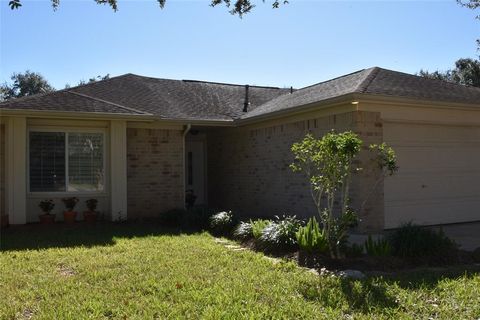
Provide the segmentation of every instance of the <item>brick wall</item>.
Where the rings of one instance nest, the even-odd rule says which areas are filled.
[[[379,143],[382,139],[382,124],[378,113],[352,112],[342,114],[296,122],[258,128],[250,126],[235,128],[211,130],[208,135],[208,166],[209,206],[235,210],[244,215],[259,216],[272,216],[286,213],[306,217],[317,213],[310,195],[308,181],[301,174],[293,173],[289,167],[293,159],[290,149],[293,143],[302,139],[308,130],[318,137],[333,129],[339,131],[352,130],[358,133],[366,146],[372,143]],[[358,159],[366,170],[354,177],[351,194],[352,206],[359,209],[375,180],[376,170],[364,149]],[[364,211],[359,214],[362,220],[359,231],[374,231],[383,229],[383,186],[381,182],[374,195],[366,205]]]
[[[183,208],[183,139],[182,132],[178,130],[145,129],[127,128],[127,157],[128,219],[134,219],[158,216],[162,212],[175,208]]]

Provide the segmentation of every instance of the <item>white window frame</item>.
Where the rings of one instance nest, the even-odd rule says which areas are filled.
[[[99,196],[108,194],[108,185],[107,154],[107,130],[102,128],[80,128],[58,127],[51,127],[47,128],[43,127],[28,127],[27,144],[27,152],[26,156],[27,170],[27,195],[52,195],[58,196],[67,195],[94,195]],[[31,191],[30,186],[30,132],[56,132],[65,134],[65,191]],[[93,191],[68,191],[69,176],[68,153],[68,133],[101,133],[103,137],[103,159],[104,181],[104,186],[103,190]]]

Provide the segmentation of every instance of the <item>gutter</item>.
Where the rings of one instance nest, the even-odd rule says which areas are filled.
[[[182,169],[183,173],[183,206],[185,210],[186,208],[186,178],[185,174],[186,156],[186,136],[191,129],[192,125],[189,122],[186,126],[186,127],[183,132],[183,147],[182,145],[183,153],[183,162],[182,160],[183,165]]]
[[[8,109],[0,109],[0,115],[9,116],[25,116],[31,118],[42,118],[71,119],[119,119],[124,120],[147,121],[152,121],[157,118],[152,114],[140,114],[118,113],[87,112],[58,111],[34,110]]]

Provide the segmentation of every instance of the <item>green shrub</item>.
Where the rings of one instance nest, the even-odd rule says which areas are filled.
[[[409,223],[402,226],[396,230],[389,236],[389,240],[392,247],[392,254],[405,259],[413,263],[423,263],[430,264],[449,263],[456,262],[458,258],[458,250],[456,244],[444,234],[442,230],[438,231],[422,228],[419,226]]]
[[[237,239],[241,240],[245,240],[252,239],[253,237],[253,232],[252,223],[251,221],[249,222],[240,222],[240,223],[235,229],[233,233],[233,236]]]
[[[263,229],[262,234],[259,239],[260,242],[263,247],[270,250],[287,250],[293,248],[297,243],[296,234],[301,226],[302,226],[302,222],[294,216],[285,216],[281,218],[277,217],[275,221],[271,222]]]
[[[159,222],[162,224],[169,226],[180,226],[186,213],[187,212],[183,209],[174,209],[167,211],[160,214],[159,218]]]
[[[375,240],[369,235],[367,240],[366,240],[364,245],[365,247],[366,253],[371,256],[390,256],[392,252],[392,248],[389,241],[387,239],[381,238]]]
[[[272,222],[271,220],[267,220],[259,219],[260,220],[250,221],[252,228],[252,234],[254,238],[255,239],[259,240],[261,236],[265,227],[266,227]]]
[[[344,252],[347,257],[357,258],[362,256],[364,251],[364,246],[359,244],[353,243],[350,245],[345,245],[342,247],[342,251]]]
[[[328,251],[328,241],[324,233],[320,228],[318,223],[315,217],[311,217],[306,226],[300,227],[296,234],[297,242],[300,248],[305,251],[310,253],[315,252],[322,253]]]
[[[210,228],[213,233],[219,235],[226,235],[230,234],[234,226],[234,217],[232,212],[230,211],[223,211],[217,213],[210,217]]]

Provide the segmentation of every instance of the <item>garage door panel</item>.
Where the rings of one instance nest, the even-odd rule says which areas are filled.
[[[397,154],[399,170],[396,175],[386,178],[384,185],[385,213],[385,228],[397,227],[400,223],[411,221],[420,224],[439,224],[480,220],[480,171],[478,167],[480,160],[480,127],[464,127],[403,123],[388,123],[384,123],[384,140],[394,148]]]
[[[424,142],[435,141],[453,142],[460,141],[480,141],[480,127],[464,126],[433,125],[427,124],[395,123],[387,123],[387,127],[384,127],[384,138],[387,134],[393,144],[398,141],[402,143],[410,142],[414,143],[420,141]],[[414,130],[405,131],[405,126],[406,126]]]
[[[453,147],[453,146],[414,146],[416,147],[407,146],[392,145],[397,154],[397,159],[403,173],[414,172],[418,172],[420,167],[424,171],[434,171],[436,170],[444,172],[446,170],[468,170],[478,168],[478,162],[474,159],[480,159],[480,148],[476,148],[475,146],[480,146],[480,142],[475,145],[469,146],[462,145]]]
[[[384,194],[385,204],[394,201],[405,201],[421,199],[432,199],[448,197],[460,197],[464,196],[473,197],[480,197],[480,188],[475,188],[476,184],[480,181],[480,173],[473,175],[466,173],[463,175],[443,174],[439,172],[434,174],[410,175],[402,175],[390,183],[390,181],[386,182],[389,186],[389,192]],[[471,186],[473,187],[467,188],[464,186]],[[389,176],[386,180],[390,180]]]

